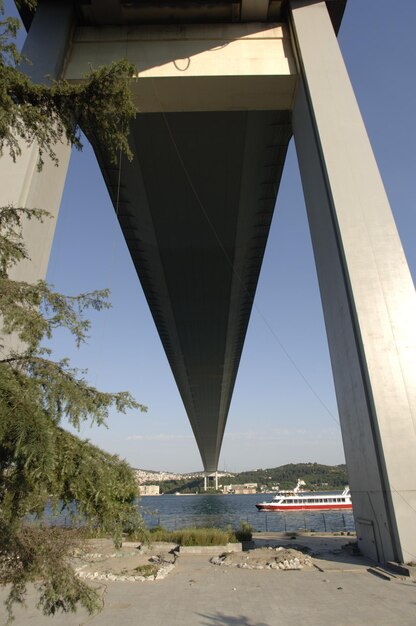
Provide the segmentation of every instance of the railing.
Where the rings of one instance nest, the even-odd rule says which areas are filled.
[[[210,515],[203,515],[161,514],[155,513],[149,514],[142,510],[145,523],[149,528],[160,526],[168,530],[173,530],[188,527],[213,527],[224,528],[230,525],[236,529],[242,521],[249,523],[256,532],[294,532],[300,530],[309,530],[317,532],[353,532],[355,528],[352,513],[348,512],[343,513],[337,512],[324,513],[320,512],[290,513],[270,513],[262,512],[245,515],[232,514]]]

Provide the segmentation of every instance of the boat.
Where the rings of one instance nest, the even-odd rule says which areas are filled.
[[[347,486],[342,493],[337,494],[329,493],[320,493],[306,492],[300,488],[305,485],[304,481],[298,480],[296,487],[292,490],[279,490],[271,502],[265,502],[257,503],[256,506],[259,511],[302,511],[306,510],[311,511],[342,510],[352,510],[351,496],[349,487]]]

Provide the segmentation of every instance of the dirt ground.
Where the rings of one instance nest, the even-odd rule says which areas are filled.
[[[251,569],[298,570],[306,568],[320,567],[320,563],[323,558],[335,562],[356,559],[356,550],[355,537],[327,535],[282,533],[268,537],[263,534],[254,537],[254,541],[244,547],[243,552],[229,552],[219,545],[216,555],[207,558],[213,565]],[[73,567],[81,578],[93,580],[105,580],[135,582],[158,580],[165,577],[174,569],[177,559],[181,558],[180,548],[174,544],[155,544],[148,546],[133,542],[125,542],[120,550],[116,550],[112,542],[106,539],[90,540],[87,547],[77,553],[73,561]]]

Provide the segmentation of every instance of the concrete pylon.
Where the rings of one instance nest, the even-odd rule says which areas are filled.
[[[365,554],[377,560],[407,562],[413,560],[416,553],[416,300],[414,287],[385,192],[328,13],[325,2],[294,0],[290,2],[290,24],[300,77],[293,112],[293,127],[318,275],[353,503],[359,545]]]
[[[0,206],[12,205],[18,207],[44,209],[51,215],[42,223],[32,220],[23,222],[23,237],[30,259],[20,263],[10,271],[11,278],[31,282],[45,278],[60,204],[70,157],[71,148],[65,140],[53,147],[59,162],[58,166],[45,155],[43,168],[38,172],[38,148],[36,144],[21,146],[22,154],[13,162],[5,147],[4,154],[0,159],[0,179],[4,181],[0,188]],[[29,61],[22,66],[24,70],[35,83],[50,83],[53,79],[61,78],[73,24],[73,3],[47,0],[40,3],[25,42],[22,52]]]

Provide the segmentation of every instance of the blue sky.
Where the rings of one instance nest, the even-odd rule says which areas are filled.
[[[332,464],[344,462],[341,437],[317,281],[296,157],[291,144],[284,172],[265,258],[230,411],[219,466],[232,471],[262,467],[271,467],[290,462],[313,461]],[[75,293],[105,287],[111,288],[112,310],[91,316],[93,327],[88,344],[77,351],[63,334],[58,335],[54,343],[57,356],[70,355],[74,364],[88,368],[90,382],[105,390],[129,389],[137,399],[150,407],[147,414],[110,415],[107,429],[84,426],[80,434],[107,450],[119,454],[136,467],[183,472],[202,469],[199,454],[181,401],[91,149],[86,145],[84,151],[72,156],[47,278],[62,292]],[[416,107],[414,26],[416,22],[416,4],[407,0],[396,0],[393,11],[388,0],[349,0],[340,33],[339,40],[386,188],[413,276],[416,271],[416,155],[416,126],[414,118]]]

